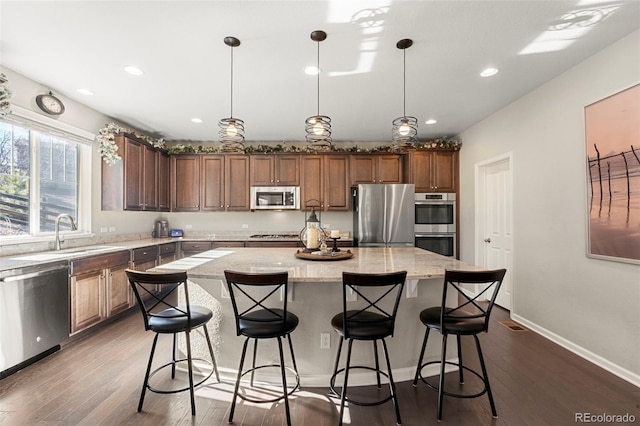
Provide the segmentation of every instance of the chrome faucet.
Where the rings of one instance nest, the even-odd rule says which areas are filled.
[[[72,216],[68,214],[61,214],[56,217],[55,224],[55,250],[60,250],[61,248],[61,243],[59,235],[59,224],[61,219],[64,218],[68,218],[70,222],[71,228],[73,230],[77,230],[77,227]]]

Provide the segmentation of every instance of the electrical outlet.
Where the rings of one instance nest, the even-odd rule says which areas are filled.
[[[240,226],[244,229],[248,229],[249,227],[249,225],[247,224],[243,224]]]
[[[108,232],[108,227],[101,227],[100,230],[101,233],[105,233]]]
[[[114,226],[110,226],[108,231],[110,232],[114,232],[116,231],[116,227]]]
[[[192,229],[192,225],[190,224],[188,224],[184,226],[186,227],[184,228],[188,229]]]
[[[224,282],[221,282],[221,297],[224,299],[230,299],[230,295],[227,287]]]
[[[330,333],[321,333],[320,338],[320,348],[323,349],[330,349]]]

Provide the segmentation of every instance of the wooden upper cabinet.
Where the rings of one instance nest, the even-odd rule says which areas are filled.
[[[117,135],[115,141],[121,160],[110,166],[102,161],[102,210],[151,210],[156,211],[160,209],[159,199],[160,195],[159,190],[161,186],[159,179],[159,161],[160,155],[166,155],[148,144],[127,135]]]
[[[306,210],[317,206],[319,201],[321,210],[345,211],[349,209],[349,156],[340,154],[327,154],[325,155],[303,155],[301,159],[301,209]]]
[[[433,151],[415,151],[410,153],[410,162],[409,183],[415,183],[415,192],[456,192],[458,184],[458,151],[448,150],[435,150]]]
[[[352,154],[350,157],[350,167],[351,185],[379,183],[387,184],[392,183],[403,183],[403,156],[398,154]]]
[[[251,185],[256,186],[298,186],[300,183],[300,155],[295,155],[276,154],[272,155],[250,155]]]
[[[201,188],[202,186],[201,199],[202,201],[201,210],[206,211],[224,211],[225,207],[225,194],[224,190],[225,186],[225,157],[217,155],[215,156],[206,155],[201,158],[202,174]]]
[[[200,211],[200,178],[200,155],[172,155],[171,160],[171,211]]]
[[[225,155],[225,185],[223,185],[225,193],[225,211],[250,211],[250,174],[249,176],[250,164],[249,157],[245,155]]]
[[[169,155],[163,152],[158,152],[158,176],[157,180],[158,184],[158,210],[163,211],[170,211],[170,159]]]
[[[324,209],[339,211],[349,210],[350,203],[349,164],[349,156],[341,154],[329,154],[324,156],[324,169],[323,173],[324,177]]]

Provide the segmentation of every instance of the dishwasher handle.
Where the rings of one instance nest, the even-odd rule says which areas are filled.
[[[6,277],[7,278],[0,279],[0,282],[5,282],[5,283],[18,281],[37,277],[42,276],[49,273],[61,270],[68,268],[69,267],[65,265],[56,268],[52,268],[25,274]]]

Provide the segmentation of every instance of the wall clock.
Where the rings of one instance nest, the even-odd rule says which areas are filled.
[[[61,100],[52,94],[51,90],[48,94],[41,94],[36,97],[36,103],[41,110],[48,114],[53,115],[60,115],[65,112],[65,107]]]

